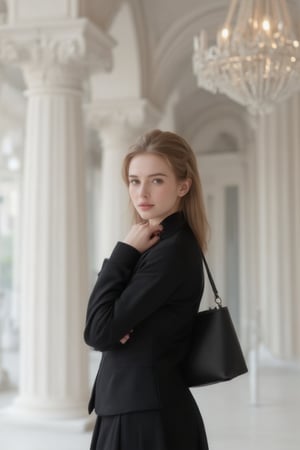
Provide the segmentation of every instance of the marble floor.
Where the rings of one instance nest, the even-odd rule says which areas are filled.
[[[300,370],[298,365],[292,366],[269,359],[260,363],[259,374],[259,403],[255,406],[250,402],[249,387],[249,374],[226,383],[195,389],[193,391],[206,425],[211,450],[300,450]],[[4,410],[12,402],[16,392],[13,390],[0,392],[0,450],[88,450],[91,432],[79,432],[76,428],[60,426],[48,428],[39,424],[24,424],[8,420]],[[7,359],[12,379],[16,374],[17,363],[13,363],[14,358],[11,356]]]

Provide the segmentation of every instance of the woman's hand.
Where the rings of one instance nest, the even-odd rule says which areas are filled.
[[[133,226],[126,237],[123,242],[128,244],[137,249],[141,254],[147,250],[159,241],[159,235],[163,228],[160,224],[152,225],[147,222],[143,223],[140,223]]]

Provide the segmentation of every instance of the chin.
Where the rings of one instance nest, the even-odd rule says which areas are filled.
[[[145,212],[141,212],[141,213],[139,212],[140,217],[144,220],[151,220],[153,218],[153,214]]]
[[[142,212],[138,211],[137,211],[142,220],[148,221],[153,220],[157,217],[157,214],[154,214],[149,211],[150,212],[144,211],[145,212],[141,211]]]

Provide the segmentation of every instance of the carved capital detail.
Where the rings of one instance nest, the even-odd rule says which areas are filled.
[[[4,26],[0,28],[0,59],[3,63],[21,66],[24,71],[26,79],[30,86],[30,77],[33,76],[35,85],[37,78],[41,82],[50,84],[60,82],[63,73],[75,81],[76,78],[81,79],[88,71],[109,70],[112,65],[112,57],[111,50],[115,42],[84,18],[72,21],[61,22],[41,27],[20,26],[16,27]]]
[[[97,130],[101,134],[107,132],[115,133],[118,129],[121,133],[122,129],[129,131],[130,129],[134,134],[142,132],[146,129],[150,129],[156,126],[161,117],[159,112],[148,100],[143,98],[144,99],[122,99],[100,100],[95,101],[86,107],[87,119],[89,125]]]

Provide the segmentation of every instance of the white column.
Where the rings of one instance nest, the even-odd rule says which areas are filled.
[[[245,233],[243,246],[245,265],[245,277],[242,284],[247,301],[246,300],[247,307],[244,312],[245,322],[247,325],[248,356],[249,378],[249,385],[250,403],[257,406],[260,402],[259,350],[260,342],[260,304],[259,287],[260,273],[259,256],[258,233],[259,226],[258,199],[258,185],[257,160],[258,156],[257,145],[257,138],[258,130],[257,119],[248,115],[249,123],[249,130],[246,151],[245,192],[243,209],[245,224]]]
[[[256,158],[257,184],[258,230],[259,294],[261,310],[262,328],[262,337],[267,346],[276,357],[292,360],[300,357],[300,334],[299,327],[300,309],[298,299],[300,284],[299,278],[300,256],[299,250],[300,220],[300,184],[299,180],[300,166],[300,94],[289,101],[279,106],[274,113],[261,119],[258,130],[258,142]]]
[[[87,414],[87,402],[89,394],[87,350],[82,337],[88,293],[87,284],[87,253],[85,160],[82,109],[82,82],[90,59],[99,60],[101,66],[110,64],[110,40],[100,33],[84,20],[79,20],[37,30],[29,30],[25,28],[17,28],[2,41],[1,56],[5,59],[19,64],[23,69],[27,86],[28,109],[27,114],[24,170],[22,271],[21,279],[20,390],[13,409],[14,414],[18,413],[38,419],[52,420],[85,418]]]
[[[11,177],[10,195],[12,228],[13,249],[12,253],[12,291],[8,302],[6,316],[3,323],[2,338],[2,345],[4,350],[17,350],[19,343],[19,332],[18,309],[19,304],[20,264],[21,255],[20,248],[21,243],[20,230],[21,229],[20,222],[20,192],[21,194],[20,184],[22,175],[19,173]]]
[[[122,179],[121,170],[124,157],[130,147],[142,133],[155,127],[161,117],[146,99],[135,99],[129,100],[109,100],[94,102],[88,109],[88,119],[92,126],[98,130],[102,150],[101,169],[101,192],[99,192],[99,200],[100,228],[97,240],[98,244],[99,266],[104,257],[109,256],[117,240],[123,239],[132,222],[132,214],[129,205],[129,199],[126,186]]]
[[[100,225],[99,220],[99,214],[96,214],[99,208],[99,197],[98,193],[101,192],[102,185],[101,182],[101,152],[99,144],[99,140],[96,134],[90,133],[88,141],[91,141],[90,137],[93,136],[93,142],[89,142],[88,159],[88,214],[89,222],[88,220],[89,227],[88,231],[89,259],[89,285],[91,290],[95,282],[95,279],[99,270],[99,262],[96,250],[98,248],[97,241],[98,243]]]

